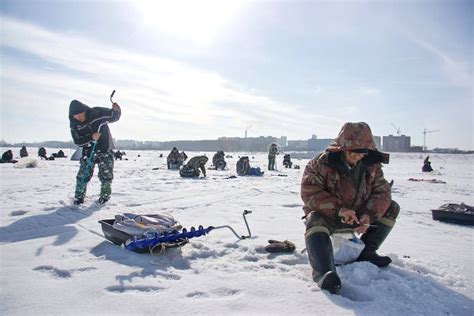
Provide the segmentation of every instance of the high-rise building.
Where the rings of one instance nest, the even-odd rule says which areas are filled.
[[[397,136],[391,135],[387,135],[389,136],[383,136],[383,151],[394,152],[408,152],[410,151],[411,143],[411,137],[409,136],[403,135]]]

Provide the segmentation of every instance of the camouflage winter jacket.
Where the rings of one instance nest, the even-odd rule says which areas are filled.
[[[206,172],[205,165],[208,161],[208,157],[204,156],[196,156],[191,158],[188,162],[180,171],[180,175],[184,177],[197,177],[200,175],[200,171],[202,171],[203,175],[206,176]]]
[[[170,163],[174,163],[172,164],[178,163],[183,161],[182,155],[180,154],[178,150],[174,150],[174,148],[169,154],[167,157],[167,162]]]
[[[279,151],[277,146],[276,144],[272,144],[269,148],[269,152],[268,154],[269,158],[274,158],[277,154],[278,156]]]
[[[309,161],[303,174],[301,186],[301,194],[304,204],[303,209],[306,215],[314,211],[332,218],[337,217],[340,209],[344,207],[355,210],[358,216],[368,214],[372,221],[383,216],[391,202],[390,186],[383,176],[381,163],[388,163],[388,155],[377,151],[370,128],[366,123],[346,123],[337,137],[330,145],[325,152]],[[343,153],[344,149],[368,149],[368,154],[362,160],[359,185],[356,189],[351,180],[348,167],[344,159]]]

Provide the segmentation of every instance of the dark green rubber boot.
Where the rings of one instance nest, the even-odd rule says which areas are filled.
[[[317,227],[313,227],[308,229],[305,236],[306,245],[310,264],[313,270],[313,279],[322,290],[326,290],[333,294],[337,292],[341,287],[341,280],[337,274],[334,259],[332,244],[328,234],[325,232],[318,232],[320,231],[312,232]]]
[[[370,227],[365,234],[362,235],[361,240],[365,243],[365,247],[361,253],[356,261],[366,261],[370,262],[379,267],[385,267],[389,265],[392,261],[389,256],[379,256],[376,252],[380,246],[389,234],[392,228],[391,226],[388,226],[379,222],[374,223],[378,227]]]

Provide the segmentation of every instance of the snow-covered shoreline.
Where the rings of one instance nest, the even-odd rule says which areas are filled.
[[[394,262],[388,269],[380,269],[368,263],[358,263],[337,267],[344,285],[339,296],[321,292],[313,281],[306,254],[300,254],[304,246],[301,201],[299,194],[301,175],[308,159],[294,160],[302,169],[282,169],[282,154],[277,159],[278,172],[266,171],[264,177],[242,177],[227,179],[230,175],[236,175],[235,166],[239,153],[230,153],[234,158],[227,159],[230,171],[208,171],[207,179],[182,179],[176,171],[166,170],[166,152],[150,151],[126,151],[128,160],[116,161],[112,199],[102,208],[91,202],[98,198],[99,182],[95,175],[89,186],[87,203],[79,208],[70,207],[78,167],[76,162],[64,158],[46,162],[44,168],[14,168],[9,164],[0,165],[1,181],[1,208],[0,247],[1,277],[0,314],[6,315],[53,314],[165,314],[282,314],[435,315],[471,315],[473,311],[474,260],[472,228],[432,221],[430,210],[448,202],[474,204],[474,155],[431,154],[432,166],[440,172],[433,174],[422,174],[421,167],[424,156],[420,154],[392,154],[390,164],[383,169],[387,180],[394,180],[393,197],[401,206],[401,214],[393,231],[379,251],[391,256]],[[144,213],[169,212],[186,227],[201,225],[230,225],[240,233],[247,233],[241,216],[244,209],[253,210],[248,218],[253,238],[239,241],[228,230],[213,231],[207,236],[190,240],[189,244],[156,257],[126,251],[104,239],[98,219],[112,218],[116,213],[129,212]],[[276,255],[267,253],[262,249],[269,239],[292,240],[298,248],[294,254]],[[266,153],[251,154],[251,165],[266,168]],[[447,184],[411,182],[408,178],[441,179]],[[186,152],[189,157],[199,153]]]

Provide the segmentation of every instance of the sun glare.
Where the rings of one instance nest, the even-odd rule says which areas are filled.
[[[157,31],[167,33],[183,39],[189,40],[200,45],[207,45],[211,43],[222,29],[230,22],[237,12],[243,1],[219,0],[198,0],[194,1],[174,0],[134,0],[134,2],[143,15],[143,23],[157,28]]]

